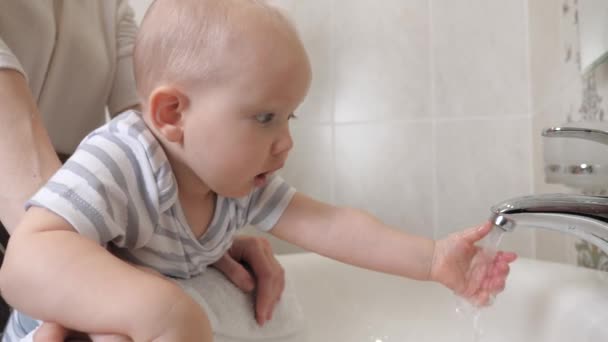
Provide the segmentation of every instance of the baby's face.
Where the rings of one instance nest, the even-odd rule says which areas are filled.
[[[184,127],[184,160],[198,177],[214,192],[227,197],[239,197],[247,195],[257,186],[263,186],[270,174],[283,167],[293,144],[290,132],[289,121],[308,91],[311,75],[309,62],[304,50],[298,41],[290,44],[280,44],[273,46],[244,47],[240,53],[237,49],[232,56],[224,58],[226,70],[219,84],[196,92],[191,97],[191,104]]]

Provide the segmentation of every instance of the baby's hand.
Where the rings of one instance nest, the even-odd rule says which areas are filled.
[[[509,272],[509,263],[513,262],[517,257],[515,253],[505,252],[494,252],[474,245],[491,231],[492,225],[488,223],[480,227],[449,235],[447,238],[436,242],[431,272],[431,279],[439,282],[451,289],[457,294],[467,299],[475,305],[482,306],[490,304],[491,298],[500,292],[504,290],[506,278]]]

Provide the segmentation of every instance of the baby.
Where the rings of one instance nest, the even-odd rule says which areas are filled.
[[[249,224],[308,250],[360,267],[416,279],[436,281],[478,304],[485,304],[491,296],[503,290],[514,254],[498,252],[493,259],[478,263],[483,254],[475,244],[491,230],[489,224],[435,241],[393,229],[363,211],[324,204],[296,191],[273,172],[282,168],[292,147],[289,122],[307,93],[311,78],[311,69],[305,49],[292,25],[278,10],[261,0],[157,0],[147,12],[136,41],[134,59],[136,80],[143,112],[127,111],[88,136],[67,163],[26,205],[30,209],[10,240],[0,278],[2,294],[21,314],[96,334],[117,334],[136,341],[212,341],[213,337],[205,311],[170,278],[186,279],[197,276],[227,251],[237,230]],[[64,310],[66,302],[78,310]]]

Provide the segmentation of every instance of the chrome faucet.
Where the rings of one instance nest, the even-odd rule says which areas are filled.
[[[556,231],[574,235],[595,245],[608,254],[608,197],[562,194],[543,194],[541,195],[524,196],[505,201],[492,207],[492,213],[490,220],[494,225],[506,231],[512,231],[519,227],[538,228]]]
[[[519,227],[540,228],[571,234],[589,242],[608,253],[608,196],[594,196],[567,194],[541,194],[514,198],[495,205],[491,208],[492,213],[490,219],[494,225],[506,231],[511,231]],[[571,127],[557,127],[544,130],[542,134],[546,137],[557,137],[578,138],[597,142],[608,145],[608,132],[601,130]]]

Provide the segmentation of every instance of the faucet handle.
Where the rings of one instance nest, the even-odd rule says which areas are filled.
[[[547,137],[555,137],[576,138],[593,141],[608,145],[608,131],[598,129],[575,127],[553,127],[542,130],[542,136]]]

